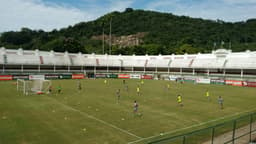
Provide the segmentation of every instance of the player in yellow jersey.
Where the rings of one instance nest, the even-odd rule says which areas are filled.
[[[206,96],[208,100],[209,102],[210,100],[210,95],[208,90],[206,90]]]
[[[105,84],[107,84],[107,80],[105,78],[104,83]]]
[[[180,107],[181,106],[182,107],[183,106],[182,99],[181,95],[179,94],[177,97],[177,101]]]
[[[136,91],[138,96],[140,96],[141,95],[140,91],[140,87],[138,86],[137,85]]]
[[[167,83],[167,88],[168,92],[170,89],[170,85],[171,84]]]
[[[144,85],[144,80],[141,80],[141,85]]]

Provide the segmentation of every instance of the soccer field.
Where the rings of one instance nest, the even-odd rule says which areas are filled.
[[[225,121],[251,111],[255,110],[256,92],[255,88],[229,86],[221,85],[208,85],[187,83],[183,84],[173,82],[165,81],[144,80],[144,85],[141,85],[142,96],[137,96],[136,91],[139,80],[125,80],[128,87],[128,92],[124,89],[123,80],[119,79],[108,79],[108,83],[104,84],[104,79],[90,80],[81,80],[82,88],[82,92],[78,91],[76,80],[52,80],[54,89],[52,94],[48,95],[32,95],[26,96],[16,91],[15,81],[7,82],[0,82],[0,144],[123,144],[131,142],[138,143],[144,143],[151,140],[151,138],[161,138],[160,133],[171,135],[191,130],[197,128],[197,126],[204,127]],[[134,115],[133,110],[133,103],[136,99],[140,107],[138,111],[141,115]],[[222,96],[224,100],[224,109],[220,109],[217,100],[218,96]],[[177,94],[181,94],[184,106],[180,107],[177,103]],[[60,84],[62,88],[61,94],[57,94],[55,88]],[[118,104],[116,93],[117,88],[121,90],[119,103]],[[210,101],[206,98],[205,93],[208,88],[212,100]],[[170,90],[165,89],[168,82],[170,85]]]

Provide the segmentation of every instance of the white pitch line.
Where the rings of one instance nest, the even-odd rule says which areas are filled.
[[[97,121],[106,125],[113,128],[118,130],[122,132],[137,138],[141,138],[140,139],[143,137],[140,137],[134,134],[129,132],[129,131],[122,129],[114,125],[102,120],[95,117],[86,113],[71,107],[60,102],[56,100],[55,101],[60,104],[66,108],[77,112],[81,114],[82,115]]]
[[[198,124],[192,125],[188,127],[186,127],[172,131],[166,132],[162,134],[164,135],[174,133],[179,131],[191,128],[196,127],[209,123],[223,119],[230,117],[231,117],[244,113],[250,112],[254,110],[256,110],[256,109],[252,109],[252,110],[245,111],[243,112],[235,113],[235,114],[222,117],[212,120],[204,122]],[[156,135],[152,136],[139,139],[134,141],[128,142],[128,144],[131,144],[139,142],[145,140],[157,137],[159,137],[159,135]]]

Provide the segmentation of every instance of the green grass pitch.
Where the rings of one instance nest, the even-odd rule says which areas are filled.
[[[255,110],[256,88],[239,87],[216,85],[193,84],[189,83],[182,84],[171,82],[170,91],[166,90],[167,81],[144,80],[145,83],[141,87],[142,96],[137,96],[136,89],[139,80],[126,80],[129,89],[126,93],[121,79],[109,79],[106,86],[103,79],[91,80],[81,80],[82,87],[82,91],[78,93],[77,80],[52,80],[53,87],[60,85],[62,86],[62,93],[57,95],[54,88],[52,95],[32,95],[26,96],[16,91],[15,81],[4,82],[0,82],[0,143],[3,144],[100,144],[120,144],[132,142],[144,143],[151,140],[147,137],[159,138],[161,133],[171,135],[195,129],[194,125],[204,127],[227,120],[244,113]],[[140,116],[134,116],[133,111],[133,104],[134,100],[138,100]],[[224,109],[220,110],[217,100],[217,96],[222,96],[224,100]],[[180,107],[177,103],[177,94],[181,94],[184,106]],[[116,89],[121,88],[121,97],[119,103],[117,102]],[[210,93],[211,101],[206,98],[205,92],[208,89]],[[191,126],[191,129],[186,128]]]

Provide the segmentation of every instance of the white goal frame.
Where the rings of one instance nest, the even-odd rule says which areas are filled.
[[[21,92],[25,95],[32,94],[39,94],[46,93],[48,92],[50,87],[52,84],[50,80],[44,80],[40,79],[30,80],[17,79],[17,91],[23,91]]]

